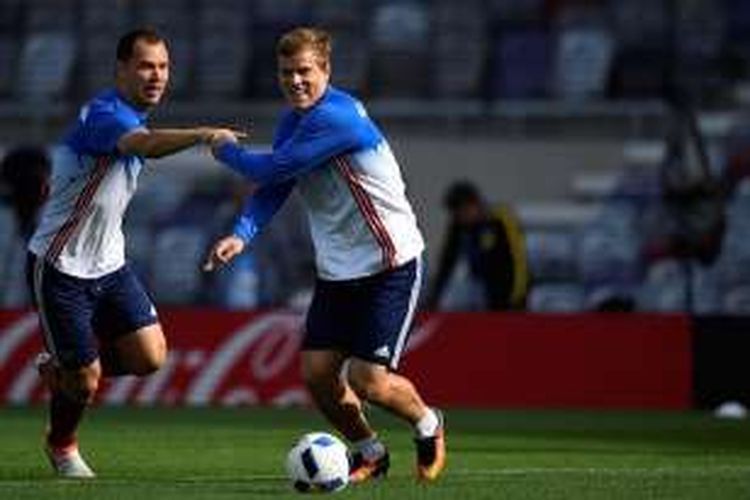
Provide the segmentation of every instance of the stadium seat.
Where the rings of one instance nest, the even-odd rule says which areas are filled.
[[[378,4],[373,15],[370,35],[375,49],[386,51],[423,52],[429,48],[430,22],[430,13],[426,4],[417,1],[407,2],[390,1]]]
[[[566,281],[578,278],[578,272],[576,258],[577,249],[575,236],[566,230],[530,230],[525,236],[530,274],[534,281]]]
[[[487,39],[488,33],[488,23],[484,17],[481,4],[475,1],[457,3],[443,1],[436,4],[433,11],[434,27],[433,41],[434,49],[432,60],[432,94],[439,98],[466,98],[479,95],[481,80],[488,49]]]
[[[727,225],[723,242],[722,253],[716,264],[723,284],[729,288],[745,283],[750,284],[750,198],[743,196],[736,196],[729,205],[727,212]]]
[[[707,315],[716,314],[722,312],[722,301],[721,299],[723,290],[717,266],[705,267],[695,263],[692,266],[692,291],[693,301],[691,313]]]
[[[750,316],[750,285],[742,285],[728,290],[723,298],[722,309],[723,314],[735,315]]]
[[[545,30],[538,29],[508,30],[501,34],[494,44],[493,62],[490,71],[490,91],[493,98],[506,99],[529,99],[544,98],[548,96],[550,91],[549,84],[552,72],[551,57],[551,47],[552,41]]]
[[[31,100],[46,100],[61,96],[67,88],[69,78],[75,57],[75,43],[72,34],[64,32],[32,33],[25,40],[20,59],[16,93],[23,98]]]
[[[555,93],[557,97],[568,100],[579,100],[593,98],[601,98],[605,94],[614,47],[612,38],[604,27],[572,27],[563,29],[559,36],[556,57]]]
[[[638,308],[643,311],[666,312],[682,311],[688,309],[688,283],[682,262],[674,260],[664,260],[649,266],[645,279],[642,283],[638,295]]]
[[[438,98],[469,98],[476,97],[481,92],[482,77],[487,48],[483,37],[474,38],[461,33],[456,33],[441,35],[438,39],[433,61],[432,94]]]
[[[634,232],[617,231],[610,228],[596,227],[584,230],[579,239],[577,256],[580,275],[584,285],[591,285],[607,283],[628,284],[635,283],[639,278],[640,270],[638,237]]]
[[[618,180],[613,197],[626,199],[636,203],[640,201],[646,201],[653,200],[660,196],[661,188],[661,184],[658,169],[648,165],[644,166],[635,164],[625,165]]]
[[[427,5],[420,2],[391,2],[377,4],[373,13],[370,28],[370,39],[372,44],[371,87],[374,94],[386,97],[423,97],[428,91],[430,36],[430,17]]]

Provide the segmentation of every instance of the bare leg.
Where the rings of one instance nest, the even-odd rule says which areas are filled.
[[[91,402],[96,391],[101,374],[101,370],[98,360],[89,365],[78,369],[56,368],[56,377],[55,386],[52,390],[50,403],[49,428],[47,438],[49,445],[54,448],[64,448],[76,443],[76,432],[86,408]]]
[[[446,462],[446,453],[442,413],[426,406],[413,384],[407,378],[388,371],[385,367],[358,359],[352,359],[349,369],[349,379],[353,388],[362,399],[373,402],[412,424],[416,432],[415,442],[417,457],[417,478],[421,481],[434,482],[441,474]]]
[[[160,323],[156,323],[142,328],[136,331],[117,338],[113,343],[102,345],[100,356],[103,375],[107,377],[114,377],[124,375],[146,376],[158,370],[164,363],[167,351],[166,342]]]
[[[361,399],[371,402],[391,412],[397,416],[407,421],[414,426],[426,415],[429,410],[413,385],[407,378],[389,371],[383,366],[357,359],[352,359],[349,368],[349,381],[353,389]]]
[[[346,358],[340,353],[333,351],[302,351],[302,370],[303,378],[317,406],[331,424],[352,443],[372,438],[375,434],[365,418],[362,409],[362,403],[350,386],[340,376],[343,363]]]

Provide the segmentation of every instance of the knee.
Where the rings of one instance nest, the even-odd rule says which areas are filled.
[[[151,350],[140,358],[134,365],[133,370],[133,374],[137,376],[145,376],[153,374],[161,368],[165,363],[167,354],[165,345]]]
[[[350,370],[348,376],[348,381],[350,385],[359,398],[373,402],[379,402],[384,400],[388,395],[390,385],[387,372],[377,367],[358,367],[353,365]]]

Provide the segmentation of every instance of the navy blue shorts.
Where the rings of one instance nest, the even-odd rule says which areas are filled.
[[[396,369],[408,337],[421,286],[421,259],[415,259],[392,270],[359,279],[338,281],[317,280],[313,299],[307,315],[305,336],[302,350],[332,350],[342,352],[357,358]]]
[[[86,366],[98,358],[99,342],[110,342],[121,336],[157,322],[158,318],[153,303],[136,276],[128,265],[102,277],[93,279],[82,279],[62,273],[45,261],[29,253],[27,271],[34,304],[38,311],[46,348],[62,366],[71,369]]]

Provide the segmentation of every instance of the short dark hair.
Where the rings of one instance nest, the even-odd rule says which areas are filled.
[[[116,57],[119,62],[127,62],[133,55],[135,45],[140,39],[150,44],[154,44],[161,43],[167,46],[166,38],[159,33],[155,28],[149,27],[143,27],[137,28],[128,32],[121,37],[118,42],[116,52]]]
[[[475,184],[467,180],[461,180],[452,184],[447,190],[443,200],[444,207],[451,211],[454,211],[470,203],[481,203],[482,199],[481,195]]]

